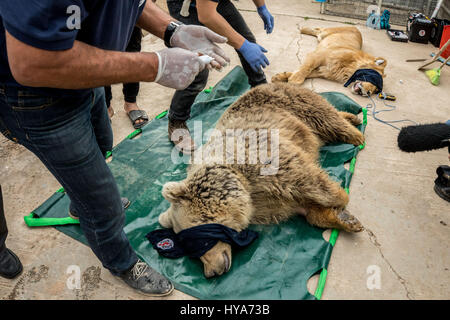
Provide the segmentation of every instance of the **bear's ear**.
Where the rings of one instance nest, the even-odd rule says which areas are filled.
[[[188,194],[187,189],[185,184],[182,180],[181,182],[170,182],[166,183],[163,187],[162,194],[166,200],[176,203],[176,202],[180,202],[183,200],[188,200]]]

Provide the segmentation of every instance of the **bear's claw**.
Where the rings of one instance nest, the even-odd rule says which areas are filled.
[[[341,226],[345,231],[350,232],[360,232],[364,230],[364,228],[357,218],[350,214],[347,210],[342,210],[337,216]]]

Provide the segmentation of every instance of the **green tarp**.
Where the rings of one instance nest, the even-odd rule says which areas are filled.
[[[296,217],[279,225],[264,226],[252,224],[251,229],[259,232],[259,238],[247,248],[234,252],[231,270],[223,276],[209,279],[204,278],[202,264],[199,259],[182,258],[173,260],[159,256],[145,237],[148,232],[161,227],[158,222],[158,216],[168,208],[169,204],[161,195],[162,186],[169,181],[178,181],[185,178],[187,165],[183,163],[173,163],[182,160],[176,153],[172,155],[173,147],[167,136],[167,116],[163,114],[116,146],[112,153],[112,159],[109,165],[116,179],[122,196],[129,198],[131,205],[126,211],[126,222],[125,231],[138,255],[150,265],[173,281],[176,289],[201,299],[320,299],[333,246],[338,233],[333,231],[331,243],[324,240],[322,234],[324,230],[309,225],[304,218]],[[192,114],[189,126],[192,131],[195,121],[201,121],[203,133],[210,128],[214,128],[216,122],[229,105],[249,89],[246,76],[241,67],[236,67],[212,89],[200,94],[192,108]],[[343,187],[348,191],[356,156],[360,148],[347,144],[338,143],[324,146],[321,150],[321,164],[334,179],[341,182]],[[59,191],[33,212],[34,218],[67,217],[69,200],[63,189]],[[362,111],[361,107],[343,94],[335,92],[321,94],[338,109],[356,114]],[[56,226],[60,231],[86,244],[79,225]],[[306,283],[311,276],[321,272],[321,277],[315,295],[311,295],[307,290]],[[344,168],[344,163],[352,161],[349,170]],[[359,128],[364,131],[365,121]],[[207,140],[205,135],[203,142]]]

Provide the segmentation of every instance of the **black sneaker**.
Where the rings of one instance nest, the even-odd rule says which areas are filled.
[[[0,255],[0,276],[5,278],[12,279],[16,277],[22,272],[23,268],[23,267],[18,257],[10,250],[6,248],[6,249],[1,252]]]
[[[435,181],[435,184],[434,189],[437,194],[438,195],[443,199],[450,202],[450,166],[442,165],[437,168],[436,172],[438,176]]]
[[[127,209],[130,205],[131,202],[126,198],[124,197],[121,198],[122,204],[124,209]],[[79,216],[78,215],[73,209],[69,207],[69,216],[74,219],[79,220]]]
[[[174,289],[173,284],[169,280],[146,264],[146,263],[139,259],[136,263],[130,270],[126,271],[123,275],[119,276],[125,283],[144,294],[151,296],[158,297],[166,296],[172,293]]]

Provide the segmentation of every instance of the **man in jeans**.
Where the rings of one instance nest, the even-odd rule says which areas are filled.
[[[214,42],[223,43],[227,40],[206,28],[182,25],[175,29],[167,27],[175,20],[150,1],[140,0],[107,1],[97,0],[16,0],[0,2],[0,132],[8,138],[23,145],[37,156],[65,189],[71,201],[70,212],[79,218],[81,227],[92,250],[106,268],[129,285],[143,293],[155,296],[163,296],[171,293],[173,289],[172,283],[139,259],[130,244],[123,230],[125,218],[123,206],[116,183],[105,161],[105,153],[112,149],[112,132],[106,106],[103,86],[112,84],[146,81],[177,89],[186,88],[207,65],[198,57],[198,53],[210,55],[216,60],[210,63],[216,67],[225,65],[227,59],[223,52]],[[124,52],[135,24],[170,43],[174,46],[154,53],[142,52]]]
[[[182,23],[194,25],[203,25],[229,39],[227,43],[236,50],[251,87],[267,83],[263,69],[270,63],[265,55],[266,50],[257,44],[254,36],[242,16],[233,4],[228,0],[166,0],[170,14]],[[198,75],[190,86],[183,90],[177,90],[174,95],[169,110],[169,121],[168,130],[169,138],[179,150],[189,154],[194,150],[195,146],[190,136],[186,121],[190,116],[190,109],[197,95],[205,86],[208,79],[209,72],[206,68]],[[274,18],[269,12],[265,4],[265,0],[253,0],[264,25],[266,32],[271,33],[274,26]],[[186,8],[190,10],[182,13]]]

